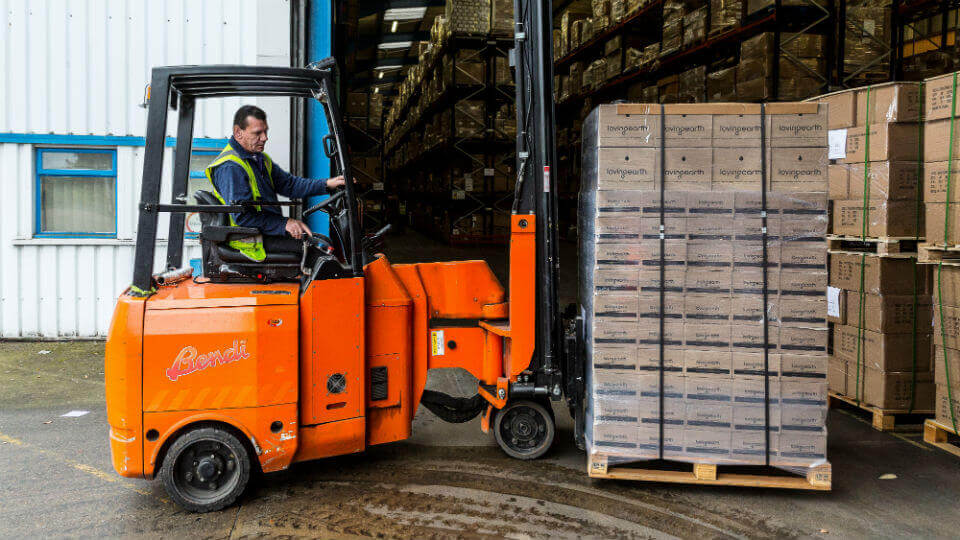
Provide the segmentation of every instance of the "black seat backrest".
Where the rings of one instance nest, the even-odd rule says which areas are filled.
[[[228,226],[229,222],[226,213],[203,212],[199,213],[202,226]],[[198,204],[203,205],[220,205],[222,204],[213,193],[205,190],[197,190],[194,195]]]

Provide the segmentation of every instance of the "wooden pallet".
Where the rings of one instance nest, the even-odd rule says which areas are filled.
[[[954,266],[960,266],[960,246],[946,246],[931,244],[921,244],[918,248],[918,263],[923,264],[940,264]]]
[[[908,257],[917,255],[919,240],[915,237],[863,237],[844,235],[827,235],[828,252],[835,253],[846,253],[869,254],[892,257]]]
[[[669,465],[682,465],[693,470],[673,470],[635,463],[628,465],[615,466],[608,464],[609,456],[599,454],[590,456],[588,466],[589,477],[619,480],[721,486],[729,486],[828,491],[832,489],[832,468],[829,462],[809,468],[804,476],[788,475],[777,469],[755,466],[744,466],[705,464],[682,464],[670,461]],[[752,471],[760,469],[781,474],[745,474],[743,471],[748,469]]]
[[[958,434],[952,428],[933,419],[928,419],[924,424],[923,441],[928,443],[954,455],[960,457],[960,447],[959,445],[948,442],[949,436]]]
[[[858,403],[856,399],[831,391],[829,395],[831,409],[839,405],[851,407],[867,413],[872,417],[872,426],[879,431],[894,431],[899,418],[900,424],[907,423],[907,419],[913,419],[917,425],[926,417],[933,416],[935,411],[924,409],[915,409],[911,411],[907,409],[882,409],[862,402]]]

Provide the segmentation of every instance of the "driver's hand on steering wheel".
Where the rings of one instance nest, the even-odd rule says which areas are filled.
[[[311,236],[312,232],[308,226],[302,221],[288,217],[285,227],[286,232],[292,237],[296,239],[301,239],[304,235]]]
[[[336,177],[330,178],[326,181],[326,185],[328,190],[332,190],[336,188],[341,187],[345,185],[345,180],[342,175]]]

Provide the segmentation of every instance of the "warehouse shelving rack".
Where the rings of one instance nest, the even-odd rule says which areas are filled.
[[[960,0],[892,0],[891,7],[892,27],[890,80],[903,80],[908,77],[904,69],[904,60],[910,56],[920,53],[937,52],[946,53],[954,63],[960,61],[957,54],[956,44],[957,20],[950,21],[950,14],[960,8]],[[939,19],[939,28],[937,34],[915,37],[908,43],[906,36],[908,29],[914,34],[921,33],[917,23],[925,19]],[[956,69],[955,65],[946,67],[947,72]]]
[[[373,158],[382,164],[384,158],[383,133],[383,112],[377,117],[371,116],[370,112],[373,108],[373,94],[367,93],[366,114],[362,116],[346,116],[345,121],[347,139],[353,158]],[[366,232],[372,232],[380,229],[386,224],[391,214],[388,208],[389,199],[384,191],[384,173],[381,165],[381,174],[379,178],[371,175],[359,168],[354,168],[355,178],[358,185],[358,205],[362,215],[361,224]]]
[[[854,16],[848,9],[856,6],[847,0],[836,0],[836,49],[838,53],[835,57],[833,90],[845,89],[894,80],[898,29],[895,15],[897,11],[896,4],[899,0],[895,0],[883,8],[890,12],[889,35],[887,40],[875,36],[875,22]],[[861,34],[878,49],[876,55],[869,57],[853,71],[847,72],[846,60],[848,56],[848,44],[846,39],[848,31]]]
[[[514,86],[498,80],[496,64],[502,62],[505,67],[514,42],[512,37],[453,35],[447,37],[422,67],[424,82],[449,63],[452,76],[434,100],[426,102],[422,87],[417,89],[402,102],[397,118],[409,119],[386,128],[389,135],[385,147],[385,173],[411,220],[410,225],[424,234],[451,244],[501,244],[506,242],[509,231],[496,229],[494,216],[500,214],[506,224],[514,194],[509,182],[506,189],[495,190],[495,176],[513,178],[512,166],[515,160],[515,135],[498,130],[495,121],[498,108],[515,100]],[[408,155],[403,146],[419,135],[436,117],[448,112],[449,121],[443,127],[444,135],[438,142],[414,155]],[[470,117],[476,123],[478,132],[473,136],[457,136],[457,115],[470,116],[465,104],[470,101],[483,103],[483,118]],[[457,51],[477,51],[460,62],[484,63],[483,78],[458,82]],[[481,221],[481,232],[469,234],[462,232],[465,223],[474,220]],[[433,172],[434,183],[424,181]],[[458,178],[454,177],[454,169],[462,171]],[[466,185],[468,176],[472,185]]]

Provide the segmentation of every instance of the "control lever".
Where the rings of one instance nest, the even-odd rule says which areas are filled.
[[[329,238],[319,234],[315,233],[312,235],[303,235],[303,246],[301,262],[301,271],[303,275],[310,275],[311,269],[307,267],[307,255],[311,247],[315,248],[323,254],[330,255],[334,254],[334,249]]]
[[[386,224],[386,225],[374,233],[365,236],[362,243],[364,250],[373,253],[381,252],[383,247],[383,236],[392,229],[392,224]]]

